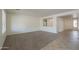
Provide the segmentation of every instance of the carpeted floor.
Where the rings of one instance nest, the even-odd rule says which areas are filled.
[[[42,31],[35,31],[37,32],[24,33],[20,34],[16,34],[7,36],[7,37],[3,46],[3,50],[39,50],[47,45],[51,42],[55,40],[55,38],[56,40],[58,35],[53,33],[46,32]]]

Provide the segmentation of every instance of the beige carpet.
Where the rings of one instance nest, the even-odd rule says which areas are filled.
[[[51,42],[57,39],[58,35],[53,33],[46,32],[42,31],[38,31],[34,32],[26,33],[11,35],[7,36],[7,37],[3,46],[3,50],[39,50],[46,46],[47,45]]]

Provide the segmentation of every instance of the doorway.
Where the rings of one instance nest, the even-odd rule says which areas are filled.
[[[78,30],[78,19],[76,18],[74,19],[73,20],[73,28],[74,30]]]

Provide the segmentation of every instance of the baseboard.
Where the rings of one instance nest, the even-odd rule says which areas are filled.
[[[15,33],[7,34],[7,36],[10,35],[21,34],[26,33],[37,32],[35,31],[31,31],[27,32],[23,32]],[[38,30],[36,31],[40,31],[42,30]]]

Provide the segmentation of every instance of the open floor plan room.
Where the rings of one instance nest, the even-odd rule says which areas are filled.
[[[79,50],[79,10],[77,9],[1,9],[0,12],[0,49],[3,50]]]

